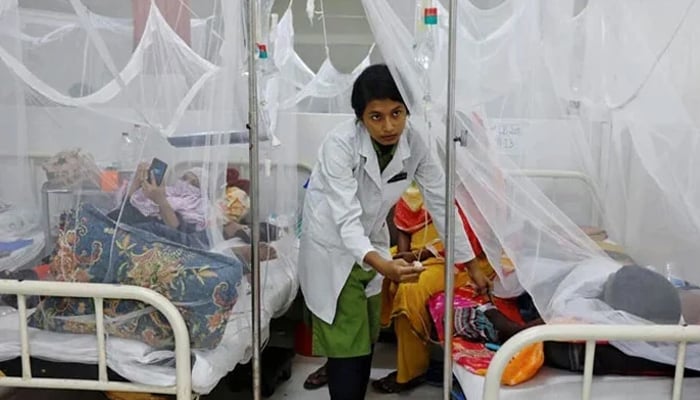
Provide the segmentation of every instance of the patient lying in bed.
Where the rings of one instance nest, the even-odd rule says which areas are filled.
[[[189,247],[206,250],[212,249],[207,231],[206,199],[201,190],[201,182],[204,178],[204,170],[200,168],[190,168],[173,185],[157,184],[153,176],[148,176],[148,164],[142,162],[138,167],[133,180],[127,192],[123,188],[117,195],[120,206],[107,215],[113,220],[148,231],[158,236]],[[249,205],[246,192],[238,188],[228,187],[225,196],[219,203],[223,206],[227,220],[223,228],[223,236],[225,240],[240,236],[244,240],[229,248],[243,261],[250,263],[251,255],[250,242],[247,227],[238,222],[247,212]],[[275,249],[267,243],[260,243],[259,253],[262,261],[277,258]],[[263,242],[274,238],[274,235],[260,235]],[[270,229],[263,229],[261,233],[266,234]]]
[[[630,265],[621,268],[609,277],[603,286],[600,298],[614,310],[620,310],[657,324],[678,325],[682,315],[688,314],[691,307],[699,307],[690,299],[683,304],[678,290],[661,275],[648,269],[634,265]],[[525,294],[519,300],[522,315],[531,315],[523,325],[514,322],[497,309],[489,305],[455,312],[455,325],[463,331],[475,330],[480,332],[463,332],[467,334],[483,337],[490,337],[493,342],[502,343],[525,329],[545,323],[539,316],[529,295]],[[676,366],[659,363],[642,358],[627,355],[611,345],[601,344],[596,347],[594,374],[673,376]],[[553,342],[544,342],[544,363],[551,367],[577,372],[582,372],[584,368],[585,345],[577,343]],[[699,371],[686,370],[687,376],[700,376]],[[696,297],[694,301],[700,301],[700,297]],[[472,321],[480,321],[477,325]]]

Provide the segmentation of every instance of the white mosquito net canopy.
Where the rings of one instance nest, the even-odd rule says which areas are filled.
[[[698,27],[691,22],[700,16],[700,6],[693,0],[660,3],[652,0],[609,1],[513,0],[491,1],[459,0],[455,90],[458,134],[467,131],[463,146],[457,145],[457,197],[498,275],[496,295],[515,296],[527,290],[547,323],[570,321],[609,324],[648,324],[654,322],[644,313],[612,306],[604,290],[609,278],[627,264],[648,267],[667,276],[677,287],[699,282],[700,198],[697,175],[700,144],[697,67]],[[391,69],[412,112],[412,121],[432,137],[438,154],[444,158],[448,49],[448,0],[362,0],[381,53]],[[627,342],[614,344],[628,353],[675,365],[677,347],[671,345]],[[688,367],[700,370],[700,349],[693,344],[688,353]],[[655,297],[653,293],[630,292],[629,296]]]
[[[187,0],[124,0],[105,2],[77,0],[0,0],[0,246],[0,272],[11,273],[49,264],[48,279],[131,284],[149,287],[168,297],[183,312],[197,358],[194,374],[206,376],[228,371],[250,354],[250,209],[251,205],[248,130],[248,71],[247,2],[240,0],[194,2]],[[293,84],[283,84],[280,70],[295,78],[294,69],[275,67],[288,65],[293,34],[285,19],[270,25],[271,0],[259,2],[260,18],[257,36],[260,175],[259,208],[262,221],[261,248],[263,289],[269,286],[267,264],[288,272],[288,281],[295,282],[295,228],[303,179],[296,165],[296,124],[278,124],[277,105],[295,91]],[[128,339],[143,342],[151,349],[172,348],[172,334],[153,310],[127,302],[106,302],[105,312],[110,340]],[[94,333],[94,309],[90,303],[53,303],[41,301],[29,324],[40,329],[73,333]],[[152,369],[154,376],[133,368],[115,352],[108,352],[108,365],[124,376],[138,382],[172,384],[172,365]],[[96,363],[96,353],[49,358]],[[283,309],[263,303],[263,321]],[[225,339],[240,334],[244,337],[238,345]],[[204,394],[214,385],[194,388]],[[297,292],[292,284],[287,305]],[[211,358],[219,350],[227,356]],[[17,357],[0,352],[0,358]]]
[[[326,56],[320,66],[318,71],[314,72],[301,58],[294,49],[293,40],[293,1],[290,1],[287,9],[281,17],[277,26],[279,33],[272,39],[278,46],[275,56],[275,64],[279,71],[279,76],[282,82],[294,89],[280,96],[279,110],[298,113],[351,114],[350,97],[353,83],[356,78],[370,63],[370,57],[375,45],[370,46],[366,55],[353,70],[347,73],[339,71],[333,63],[331,55],[331,48],[333,44],[328,41],[328,32],[334,29],[332,25],[326,26],[326,16],[320,12],[319,22],[323,27],[324,43],[319,45],[325,48]],[[313,7],[312,3],[306,4]]]

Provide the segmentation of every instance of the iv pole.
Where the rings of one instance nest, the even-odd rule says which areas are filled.
[[[455,130],[455,92],[456,70],[455,66],[456,54],[457,10],[457,0],[450,0],[449,5],[448,77],[447,98],[446,139],[446,197],[445,209],[446,227],[445,236],[446,241],[445,288],[444,337],[443,400],[451,400],[453,374],[452,349],[453,324],[454,278],[453,268],[454,262],[455,200],[455,166],[456,162],[455,151],[455,143],[457,136],[453,134]]]
[[[259,199],[259,156],[258,123],[257,74],[256,65],[257,51],[256,39],[258,18],[257,7],[257,0],[248,0],[248,58],[249,122],[249,160],[250,166],[251,226],[252,244],[251,242],[252,296],[253,368],[253,380],[252,384],[253,398],[257,400],[261,400],[261,324],[260,311],[261,307],[260,264],[258,248],[259,244],[260,222]]]

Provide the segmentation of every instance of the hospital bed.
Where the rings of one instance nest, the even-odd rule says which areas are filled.
[[[454,373],[467,399],[501,400],[512,399],[534,398],[544,400],[585,399],[617,399],[654,400],[668,398],[675,400],[697,398],[700,393],[700,378],[683,378],[683,371],[687,342],[700,342],[700,326],[654,326],[641,329],[635,326],[549,325],[545,325],[526,330],[511,338],[500,348],[491,362],[486,377],[474,375],[459,365],[455,365]],[[593,376],[594,349],[597,340],[661,341],[680,343],[678,353],[675,378],[643,377]],[[501,377],[506,366],[512,357],[529,344],[545,341],[573,341],[575,340],[586,341],[586,354],[584,375],[576,374],[547,368],[543,368],[534,379],[514,387],[501,388]]]
[[[475,375],[457,363],[453,362],[453,374],[467,400],[483,400],[536,399],[543,400],[596,399],[609,400],[618,399],[653,400],[668,398],[675,400],[686,399],[696,399],[700,394],[700,378],[683,378],[687,344],[700,341],[700,326],[652,326],[641,329],[637,326],[590,325],[546,325],[530,328],[514,336],[501,346],[490,363],[486,376]],[[593,376],[593,365],[596,342],[614,340],[641,341],[657,341],[679,343],[677,359],[675,378],[624,376]],[[586,341],[585,367],[583,375],[544,366],[532,380],[508,388],[501,385],[502,376],[508,363],[517,353],[531,344],[545,341]],[[533,170],[518,170],[514,175],[525,176],[536,182],[542,178],[575,185],[583,185],[590,193],[592,202],[597,202],[599,198],[589,177],[577,171],[547,170]],[[602,216],[594,211],[590,215],[590,224],[602,224]]]
[[[250,287],[244,278],[243,287],[219,345],[211,350],[191,350],[187,326],[175,305],[159,294],[142,287],[85,283],[0,280],[0,293],[18,295],[18,311],[0,304],[0,362],[20,358],[22,372],[20,377],[7,377],[0,379],[0,388],[10,387],[139,392],[177,395],[178,400],[196,398],[211,391],[217,383],[240,363],[245,363],[252,356],[252,309]],[[171,350],[156,350],[139,341],[111,337],[105,338],[103,303],[105,299],[126,299],[142,301],[152,306],[165,316],[173,330],[175,347]],[[296,266],[298,243],[293,234],[271,243],[282,257],[260,263],[262,288],[262,342],[268,341],[271,320],[285,312],[297,296],[298,286]],[[26,305],[26,298],[36,296],[79,297],[93,299],[95,307],[96,335],[58,333],[27,327],[27,317],[31,312]],[[60,363],[96,364],[98,369],[97,379],[58,379],[32,377],[31,358]],[[307,166],[295,165],[301,187],[311,173]],[[108,369],[130,382],[109,381]],[[270,210],[274,203],[268,201],[261,205],[261,215]],[[45,158],[36,157],[31,164],[36,165]],[[175,171],[183,170],[185,163],[174,166]],[[240,164],[239,168],[243,174],[246,165]],[[303,189],[298,195],[303,198]]]
[[[17,313],[7,307],[0,308],[0,360],[9,360],[21,355],[23,367],[22,378],[0,378],[0,387],[34,387],[68,389],[135,391],[153,393],[178,394],[178,400],[189,398],[189,392],[205,394],[210,392],[218,382],[239,364],[247,361],[252,355],[251,298],[249,293],[243,293],[236,304],[220,344],[212,350],[190,350],[188,330],[182,317],[173,304],[163,297],[145,288],[128,286],[36,281],[0,281],[0,292],[10,294],[94,298],[98,305],[105,299],[135,299],[151,304],[167,317],[175,335],[175,347],[173,351],[156,350],[138,341],[116,338],[105,341],[100,329],[97,335],[66,334],[27,328],[26,317],[30,311],[20,305]],[[297,295],[296,265],[281,258],[261,263],[263,308],[261,317],[263,338],[269,337],[270,320],[285,312]],[[61,362],[97,364],[100,371],[100,381],[83,381],[49,380],[32,378],[29,368],[29,357]],[[106,382],[106,367],[133,383]],[[97,327],[101,326],[101,307],[97,305]],[[277,251],[297,251],[294,247]],[[193,361],[190,367],[190,352]]]

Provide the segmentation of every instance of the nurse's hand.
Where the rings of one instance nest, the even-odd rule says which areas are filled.
[[[396,259],[394,260],[386,260],[384,264],[379,271],[384,276],[394,282],[399,283],[417,282],[421,273],[425,271],[425,267],[407,263],[404,259]]]

